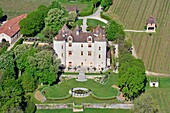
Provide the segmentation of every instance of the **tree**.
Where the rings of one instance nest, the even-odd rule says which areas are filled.
[[[53,28],[45,27],[42,31],[42,33],[45,37],[50,39],[54,38],[54,37],[56,33],[51,29]]]
[[[3,16],[3,11],[1,7],[0,10],[0,20]]]
[[[3,70],[3,75],[2,79],[16,78],[15,71],[14,72],[15,66],[14,61],[15,63],[14,56],[13,52],[7,52],[3,54],[0,56],[0,69]]]
[[[134,104],[134,106],[133,113],[154,113],[158,112],[158,105],[155,99],[150,95],[146,94],[142,94],[139,98],[135,99]]]
[[[0,111],[6,111],[10,109],[16,108],[18,106],[22,105],[22,104],[24,100],[24,93],[19,81],[12,78],[12,79],[3,80],[0,85],[0,102],[1,104]]]
[[[113,21],[110,21],[109,25],[106,29],[107,34],[107,38],[109,41],[113,41],[117,39],[122,39],[120,40],[124,39],[125,35],[125,34],[121,25],[120,25],[116,22],[112,20]]]
[[[56,81],[58,69],[59,63],[60,65],[60,60],[55,57],[51,51],[44,50],[42,51],[41,51],[32,56],[28,57],[29,67],[27,68],[30,68],[30,72],[32,72],[35,78],[40,85],[40,83],[51,84]]]
[[[129,54],[127,54],[123,56],[125,58],[121,58],[120,57],[121,62],[119,70],[119,73],[118,84],[121,89],[121,90],[124,94],[124,96],[128,99],[132,100],[137,97],[143,92],[144,92],[146,84],[146,80],[145,69],[143,62],[139,59],[135,59],[135,58],[129,56]],[[122,59],[123,59],[125,60],[123,61]]]
[[[20,26],[20,30],[21,34],[23,34],[27,36],[34,36],[38,34],[36,33],[39,33],[44,27],[45,26],[44,19],[45,18],[48,11],[48,8],[46,6],[40,5],[42,6],[39,6],[37,10],[34,11],[29,14],[28,15],[25,19],[21,20],[19,24]]]
[[[71,22],[75,22],[77,18],[77,16],[76,12],[72,11],[71,11],[68,16],[68,21]]]
[[[57,8],[61,10],[62,8],[63,10],[63,8],[59,2],[57,1],[53,1],[52,4],[50,4],[48,8],[49,10],[52,9]]]
[[[16,65],[19,70],[19,74],[20,76],[25,69],[27,64],[28,64],[28,59],[27,61],[28,56],[30,56],[35,55],[33,54],[37,52],[37,49],[32,47],[28,47],[28,45],[24,44],[20,44],[22,45],[17,45],[14,49],[15,58],[16,62]]]
[[[28,101],[27,104],[27,106],[25,110],[25,113],[35,113],[36,109],[36,108],[35,104],[31,101]]]
[[[112,5],[113,1],[114,0],[102,0],[101,2],[101,6],[105,9],[107,9]]]
[[[55,9],[52,9],[48,12],[47,17],[46,19],[45,17],[45,26],[53,30],[53,31],[56,35],[58,32],[67,21],[68,20],[67,16],[68,18],[68,13],[67,13],[64,11],[57,8],[53,8]]]
[[[33,73],[32,73],[27,69],[28,70],[24,72],[21,77],[22,81],[21,84],[25,92],[33,92],[37,86],[35,82],[35,78],[33,77]]]

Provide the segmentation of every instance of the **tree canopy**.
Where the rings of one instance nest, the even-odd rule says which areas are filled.
[[[3,54],[0,56],[0,68],[2,72],[3,70],[3,77],[1,78],[5,79],[12,78],[16,78],[17,76],[15,74],[15,69],[14,71],[15,67],[15,63],[14,65],[15,59],[14,61],[14,56],[13,52],[7,52]]]
[[[133,113],[156,113],[158,110],[158,104],[156,100],[150,95],[146,94],[142,94],[139,98],[135,99],[134,104],[134,106]]]
[[[40,5],[42,6],[39,6],[37,10],[34,11],[27,15],[27,17],[25,19],[21,20],[19,24],[21,29],[20,30],[21,34],[23,34],[27,36],[34,36],[41,31],[44,27],[45,26],[44,19],[45,18],[48,11],[48,8],[46,6]]]
[[[116,22],[112,20],[111,20],[107,28],[106,29],[107,34],[107,38],[109,41],[113,41],[117,39],[124,39],[125,35],[125,32],[123,31],[123,27]]]
[[[68,20],[67,16],[68,18],[68,13],[67,13],[63,10],[57,9],[59,8],[56,8],[52,9],[48,12],[47,17],[46,19],[45,17],[45,27],[52,29],[55,34],[59,33],[58,32],[67,21]]]
[[[15,58],[17,67],[18,67],[20,74],[19,72],[20,76],[25,69],[28,64],[28,59],[27,61],[29,55],[30,56],[35,55],[33,54],[37,52],[37,49],[36,48],[28,47],[29,46],[25,44],[21,44],[21,45],[16,46],[14,49]]]
[[[114,0],[102,0],[101,2],[101,6],[105,9],[107,9],[112,5],[113,1]]]
[[[29,66],[28,68],[32,70],[30,70],[34,75],[34,76],[37,80],[38,84],[39,83],[51,84],[56,81],[58,69],[59,63],[60,65],[60,60],[55,57],[51,51],[44,50],[42,51],[41,51],[32,56],[28,57]]]
[[[0,111],[6,111],[12,108],[14,108],[22,104],[24,100],[23,90],[18,80],[16,80],[13,78],[11,79],[3,80],[0,85],[0,102],[1,104]]]
[[[122,56],[120,56],[120,64],[119,73],[118,84],[121,89],[121,90],[124,94],[125,97],[127,97],[127,99],[131,99],[131,100],[137,97],[145,90],[146,82],[145,68],[143,62],[139,59],[135,59],[131,54],[127,53]]]

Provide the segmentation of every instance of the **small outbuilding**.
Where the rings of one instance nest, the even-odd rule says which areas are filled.
[[[146,25],[146,31],[149,32],[155,32],[157,27],[155,18],[152,16],[147,20]]]
[[[9,42],[11,45],[16,39],[17,38],[18,38],[20,34],[20,28],[19,23],[22,19],[26,18],[27,14],[23,14],[7,21],[6,23],[1,26],[0,27],[0,43],[3,42]]]
[[[150,79],[149,85],[151,86],[149,87],[159,87],[159,83],[158,78],[156,79]]]

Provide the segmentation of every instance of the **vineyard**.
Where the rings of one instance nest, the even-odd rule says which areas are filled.
[[[144,33],[127,33],[127,37],[131,38],[138,56],[140,58],[144,61],[145,66],[147,70],[162,73],[170,73],[170,23],[170,19],[169,21],[170,15],[170,1],[168,0],[113,0],[113,4],[107,13],[109,15],[114,19],[119,21],[124,27],[125,29],[140,30],[144,30],[144,27],[146,23],[146,21],[151,15],[155,17],[155,18],[157,22],[158,29],[157,27],[156,33],[152,34]]]
[[[8,19],[15,17],[21,14],[28,13],[36,9],[38,6],[43,4],[44,5],[48,6],[53,0],[0,0],[0,6],[3,10],[5,16],[6,14],[8,17]]]
[[[170,92],[169,93],[170,89],[170,84],[169,80],[170,82],[170,77],[150,77],[153,78],[158,78],[159,80],[160,85],[159,88],[149,88],[149,86],[147,86],[147,88],[146,93],[147,93],[151,94],[154,98],[155,99],[157,100],[158,107],[159,113],[170,113],[170,106],[169,108],[170,102],[170,96],[169,98]]]

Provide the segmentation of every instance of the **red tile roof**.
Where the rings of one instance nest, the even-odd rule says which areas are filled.
[[[20,29],[19,23],[22,19],[26,18],[27,14],[23,14],[7,21],[4,25],[0,26],[0,34],[3,33],[4,33],[9,36],[11,37],[15,35]]]

